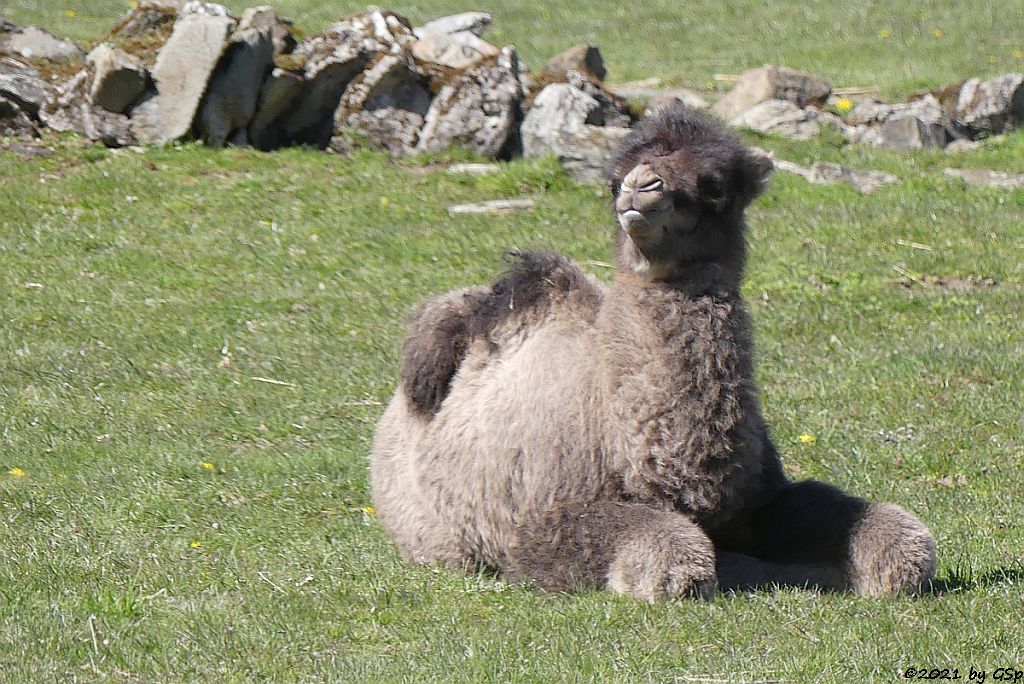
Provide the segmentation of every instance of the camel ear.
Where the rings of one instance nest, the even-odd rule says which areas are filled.
[[[760,151],[750,150],[744,156],[739,170],[740,186],[739,194],[743,199],[743,205],[748,204],[765,191],[774,168],[774,164],[770,156]]]

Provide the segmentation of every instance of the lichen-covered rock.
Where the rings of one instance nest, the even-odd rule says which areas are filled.
[[[346,135],[352,130],[364,133],[373,145],[385,149],[395,155],[406,155],[413,152],[431,102],[431,96],[426,79],[405,56],[385,54],[348,86],[335,116],[335,135]]]
[[[599,108],[591,114],[591,119],[588,123],[600,126],[629,127],[633,120],[628,101],[607,89],[604,85],[588,72],[569,70],[566,74],[566,83],[574,87],[588,95],[598,102]]]
[[[588,75],[602,82],[607,73],[601,52],[597,46],[588,44],[579,44],[551,58],[542,70],[542,74],[557,80],[567,80],[567,73],[574,70]]]
[[[50,86],[43,81],[37,69],[18,60],[7,57],[0,57],[0,95],[16,104],[18,108],[30,116],[36,116],[40,108],[51,96],[53,92]]]
[[[222,147],[228,142],[238,145],[249,145],[248,128],[254,116],[261,88],[267,75],[273,68],[274,46],[273,23],[264,20],[267,16],[247,12],[240,22],[237,30],[233,33],[210,81],[196,118],[195,135],[212,147]],[[258,25],[252,25],[255,18]]]
[[[58,132],[75,132],[91,140],[100,142],[109,147],[118,147],[134,144],[136,140],[132,132],[128,117],[122,114],[110,112],[89,102],[88,91],[92,73],[87,69],[83,69],[60,87],[55,95],[39,111],[40,120],[49,128]]]
[[[422,151],[438,151],[454,145],[465,147],[483,156],[496,157],[506,151],[515,132],[523,96],[520,74],[522,69],[517,52],[511,47],[505,47],[497,59],[482,62],[464,71],[440,89],[427,112],[417,148]]]
[[[437,19],[415,29],[413,34],[419,38],[431,33],[438,34],[451,34],[463,32],[468,32],[480,37],[491,23],[492,19],[491,14],[484,12],[467,12]]]
[[[267,31],[271,37],[274,54],[290,54],[298,44],[293,34],[293,25],[290,20],[282,18],[273,7],[266,5],[246,9],[240,18],[238,30],[253,29]]]
[[[111,32],[111,36],[126,39],[145,39],[157,34],[169,33],[180,11],[185,4],[184,0],[141,0]]]
[[[86,61],[92,73],[88,94],[91,102],[113,113],[124,113],[145,93],[148,82],[148,73],[141,60],[107,43],[101,43],[88,54]]]
[[[605,176],[607,167],[622,140],[629,134],[629,128],[593,125],[602,117],[600,103],[594,98],[569,84],[557,83],[547,86],[538,94],[524,120],[521,129],[524,157],[535,157],[552,152],[575,179],[581,182],[600,182]]]
[[[223,6],[199,2],[189,2],[182,8],[169,39],[159,52],[152,74],[156,92],[136,107],[132,115],[132,130],[141,142],[160,145],[179,139],[189,133],[208,83],[228,43],[228,39],[236,24]]]
[[[991,79],[972,78],[964,82],[959,91],[951,114],[958,132],[972,139],[1009,131],[1021,125],[1024,120],[1024,75],[1017,73],[1010,73]]]
[[[445,33],[427,32],[412,45],[412,55],[418,60],[435,64],[454,69],[465,69],[487,57],[496,57],[500,52],[498,48],[468,31],[453,33]]]
[[[784,100],[768,100],[759,103],[735,116],[730,121],[731,125],[745,128],[762,133],[779,135],[798,140],[806,140],[816,138],[821,131],[817,112],[811,108],[802,108],[792,102]]]
[[[336,113],[346,89],[371,61],[385,55],[406,56],[416,39],[407,21],[396,14],[373,9],[332,25],[326,32],[303,41],[296,48],[291,57],[302,64],[303,86],[290,111],[276,122],[281,128],[275,135],[286,144],[303,144],[325,149],[334,137]]]
[[[831,92],[831,85],[822,78],[786,68],[772,65],[766,65],[743,73],[740,79],[726,95],[711,107],[712,112],[724,119],[729,120],[760,103],[769,100],[782,100],[790,102],[802,109],[811,106],[822,107]]]
[[[69,40],[60,38],[48,32],[33,26],[18,27],[5,21],[0,27],[0,55],[29,60],[45,60],[58,63],[73,62],[82,58],[85,54],[76,44]]]
[[[911,114],[900,114],[889,117],[881,126],[878,146],[895,150],[907,150],[927,148],[943,148],[949,140],[945,126],[940,123],[923,120]]]

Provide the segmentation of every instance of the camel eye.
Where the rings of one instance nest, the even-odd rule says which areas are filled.
[[[659,178],[655,178],[638,188],[639,191],[644,192],[648,192],[661,190],[664,186],[663,180]]]

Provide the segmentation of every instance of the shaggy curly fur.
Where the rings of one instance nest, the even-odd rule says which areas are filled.
[[[616,160],[611,181],[618,221],[616,282],[608,289],[557,254],[523,254],[494,285],[448,293],[428,302],[414,318],[403,350],[401,386],[381,418],[374,446],[371,478],[379,517],[407,559],[457,568],[488,566],[552,590],[603,586],[644,600],[771,584],[813,585],[874,595],[919,588],[935,574],[934,542],[925,525],[897,505],[867,503],[822,483],[788,481],[760,411],[754,380],[750,326],[739,291],[745,258],[743,209],[764,189],[772,162],[750,151],[714,121],[677,107],[637,126]]]

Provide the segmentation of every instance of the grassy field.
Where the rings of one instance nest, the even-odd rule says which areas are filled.
[[[856,147],[750,138],[792,161],[832,160],[896,173],[904,181],[867,196],[781,174],[751,212],[752,256],[745,288],[757,326],[759,373],[767,416],[791,474],[828,480],[866,497],[895,501],[918,514],[937,534],[940,585],[925,596],[877,600],[786,589],[644,605],[606,593],[546,594],[485,575],[465,577],[402,562],[370,510],[367,459],[375,422],[394,387],[402,316],[429,294],[495,277],[508,247],[553,246],[584,261],[608,261],[612,228],[606,190],[572,184],[552,161],[510,163],[496,176],[477,179],[444,173],[457,153],[394,163],[372,152],[342,158],[309,151],[206,150],[196,145],[118,153],[64,138],[50,158],[28,160],[0,151],[0,666],[0,681],[859,681],[895,682],[909,667],[969,670],[1024,669],[1024,425],[1021,408],[1024,397],[1024,192],[971,189],[942,175],[945,165],[1023,171],[1024,133],[1018,132],[970,154],[897,154]],[[551,23],[508,2],[492,8],[498,25],[533,58],[586,38],[599,40],[615,76],[709,74],[773,60],[896,90],[990,68],[969,46],[930,54],[920,72],[903,69],[904,51],[865,54],[829,41],[816,64],[794,61],[823,39],[821,26],[854,22],[859,40],[877,40],[875,24],[911,25],[919,10],[952,19],[959,3],[902,4],[887,23],[853,9],[771,3],[750,10],[772,15],[791,44],[716,46],[716,36],[741,36],[751,21],[706,2],[671,10],[681,23],[712,22],[695,52],[662,49],[661,29],[645,22],[670,5],[647,2],[637,15],[639,48],[611,47],[616,9],[600,7],[588,17]],[[86,39],[121,14],[117,2],[50,3],[0,0],[0,13]],[[970,31],[982,54],[1009,49],[1003,27],[1022,17],[1020,1],[965,12],[945,32]],[[499,217],[448,216],[449,204],[522,195],[538,202],[532,212]],[[330,10],[294,1],[279,4],[303,25],[313,27],[352,7]],[[411,14],[418,20],[465,7],[440,2]],[[549,11],[569,13],[569,3],[548,3]]]

